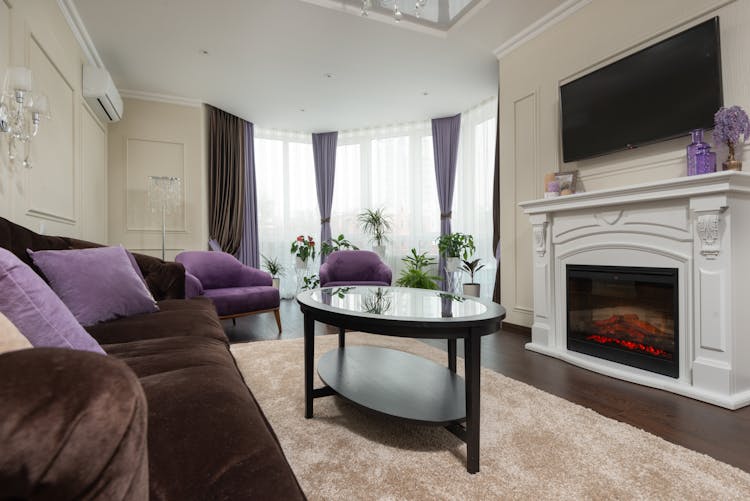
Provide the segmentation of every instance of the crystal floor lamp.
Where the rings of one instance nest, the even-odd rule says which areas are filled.
[[[158,176],[149,176],[148,197],[148,204],[152,212],[161,212],[162,222],[162,260],[165,260],[166,240],[166,215],[175,212],[179,206],[182,198],[181,187],[181,179],[176,177]]]

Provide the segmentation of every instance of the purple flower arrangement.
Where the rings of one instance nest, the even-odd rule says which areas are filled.
[[[715,127],[713,133],[714,140],[717,144],[724,143],[732,148],[738,143],[741,135],[743,135],[743,142],[747,140],[750,135],[750,121],[746,112],[740,107],[735,105],[729,108],[720,108],[714,117],[715,121]]]

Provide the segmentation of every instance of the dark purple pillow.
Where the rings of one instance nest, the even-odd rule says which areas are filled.
[[[158,311],[156,302],[143,281],[135,271],[125,249],[121,247],[102,247],[86,249],[29,252],[34,263],[42,272],[48,280],[51,287],[70,310],[81,325],[87,326],[121,317]]]
[[[87,333],[65,305],[39,275],[12,253],[0,247],[0,310],[35,347],[45,347],[68,348],[90,351],[104,354],[104,352],[95,340]]]

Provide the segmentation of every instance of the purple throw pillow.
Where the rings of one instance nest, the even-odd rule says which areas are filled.
[[[86,249],[29,252],[34,263],[42,272],[48,280],[51,287],[73,314],[81,325],[87,326],[121,317],[158,311],[155,300],[142,280],[135,271],[125,249],[121,247],[102,247]]]
[[[146,282],[145,278],[139,266],[138,265],[136,260],[134,256],[131,252],[126,249],[125,250],[126,252],[129,260],[139,278],[147,285]]]
[[[105,354],[96,341],[87,333],[60,299],[50,288],[39,275],[12,253],[0,247],[0,310],[35,347],[46,347],[69,348],[89,351]]]

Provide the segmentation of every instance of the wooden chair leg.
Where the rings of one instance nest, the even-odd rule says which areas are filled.
[[[236,326],[236,318],[232,318],[233,326]]]
[[[279,308],[277,308],[273,310],[279,333],[280,335],[282,332],[282,326],[280,316],[280,312]]]

